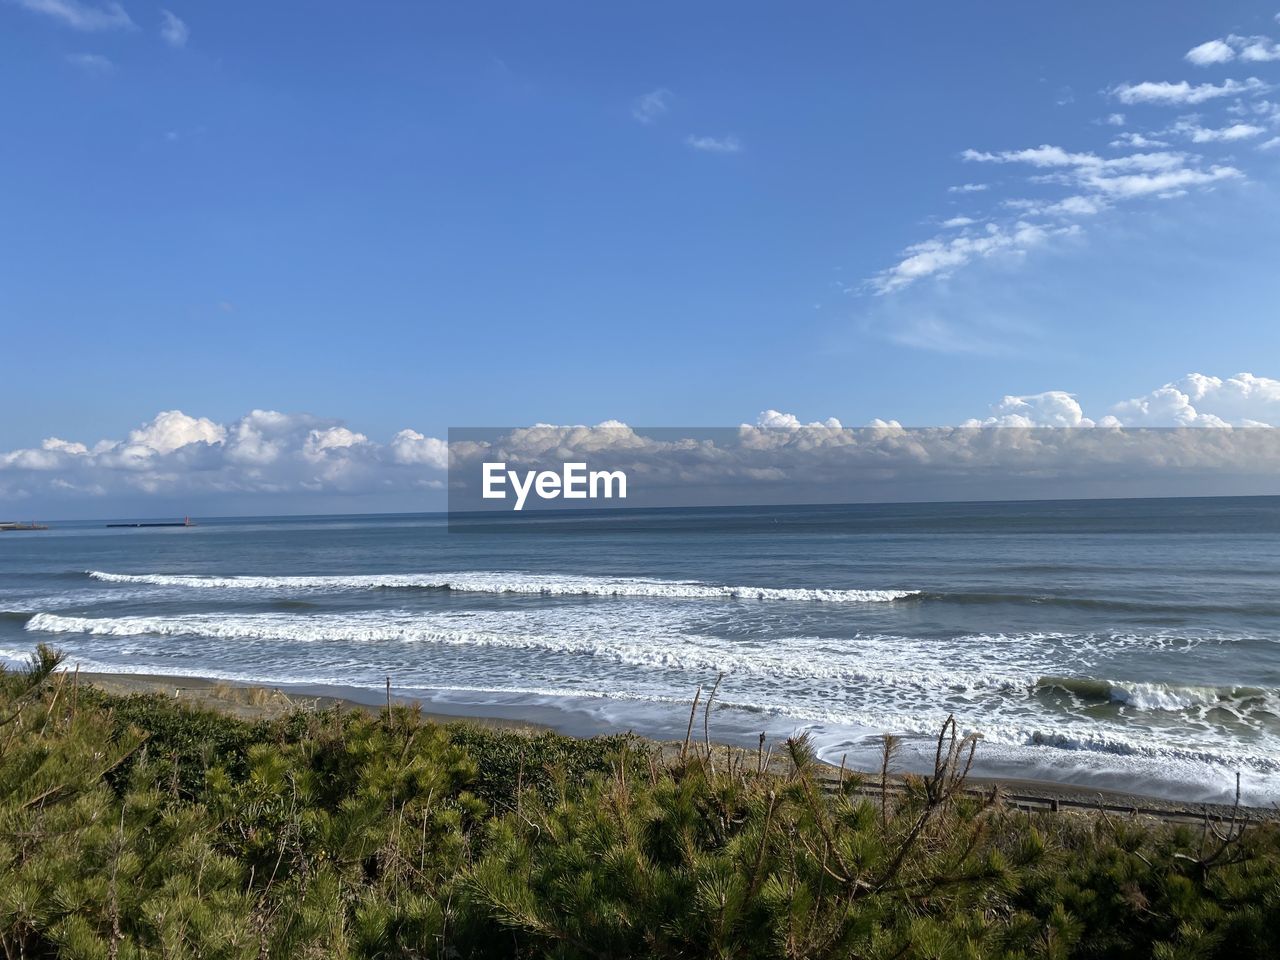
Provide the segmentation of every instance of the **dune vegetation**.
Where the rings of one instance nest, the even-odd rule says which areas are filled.
[[[935,771],[897,790],[879,789],[880,775],[824,778],[803,737],[777,746],[783,769],[749,752],[728,751],[696,736],[674,753],[627,735],[586,740],[431,723],[410,709],[300,711],[267,722],[237,719],[154,696],[112,697],[77,683],[49,648],[39,647],[28,669],[0,674],[0,947],[7,958],[525,957],[634,958],[1264,957],[1280,945],[1280,832],[1275,824],[1236,820],[1172,826],[1099,814],[1029,814],[963,787],[975,744],[949,724],[939,737]]]

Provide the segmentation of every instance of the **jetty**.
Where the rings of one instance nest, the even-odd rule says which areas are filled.
[[[48,529],[47,525],[32,522],[28,523],[11,521],[7,522],[0,522],[0,531],[35,531]]]
[[[156,521],[134,522],[119,522],[105,524],[109,528],[144,528],[167,527],[192,527],[197,525],[188,517],[184,517],[183,521]]]

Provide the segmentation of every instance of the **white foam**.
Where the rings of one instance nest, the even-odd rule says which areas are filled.
[[[579,576],[478,571],[429,574],[330,575],[322,576],[230,576],[158,574],[124,574],[88,570],[88,575],[98,581],[192,588],[294,591],[329,591],[385,589],[427,589],[496,594],[621,597],[673,599],[721,599],[843,603],[891,602],[920,594],[912,590],[804,588],[718,585],[685,580],[672,581],[649,578]]]
[[[537,615],[516,619],[502,612],[421,614],[408,611],[380,611],[345,614],[189,614],[169,616],[86,617],[39,613],[24,625],[31,632],[117,637],[157,636],[296,643],[428,643],[586,655],[635,667],[665,669],[698,675],[739,674],[809,681],[819,680],[929,694],[987,691],[1012,693],[1031,690],[1036,676],[913,669],[886,656],[885,642],[904,638],[868,637],[870,662],[841,656],[811,638],[789,638],[763,650],[714,637],[686,634],[668,636],[651,624],[632,632],[619,623],[601,625],[581,620],[557,624]]]
[[[918,643],[902,636],[860,635],[839,641],[839,646],[815,637],[782,637],[763,646],[682,630],[661,615],[617,617],[613,614],[546,609],[526,611],[460,611],[427,613],[399,610],[305,615],[278,613],[95,617],[39,613],[26,622],[27,631],[112,637],[164,636],[289,643],[430,643],[461,647],[498,648],[584,656],[637,668],[673,671],[699,677],[718,674],[754,676],[767,681],[801,681],[811,694],[817,684],[884,692],[893,701],[919,709],[982,697],[987,710],[1027,704],[1047,683],[1039,672],[1045,647],[1028,645],[1026,636],[978,635],[956,638],[945,647]],[[1226,703],[1215,688],[1081,679],[1110,692],[1111,700],[1135,710],[1174,711]],[[1035,636],[1036,641],[1050,640],[1061,650],[1066,639]],[[1275,691],[1255,691],[1265,700],[1276,700]]]
[[[342,613],[208,613],[165,616],[86,617],[39,613],[25,624],[30,632],[106,638],[66,644],[110,669],[130,668],[132,655],[108,638],[175,637],[162,665],[147,657],[148,644],[137,644],[141,672],[170,672],[179,659],[200,662],[193,675],[216,676],[219,665],[236,670],[235,680],[324,683],[339,663],[369,684],[394,659],[404,684],[453,689],[485,681],[489,689],[543,696],[579,696],[661,701],[720,673],[727,675],[722,698],[742,707],[818,724],[933,736],[950,712],[973,726],[994,747],[1065,750],[1079,757],[1133,758],[1233,765],[1257,771],[1277,770],[1275,722],[1255,715],[1250,724],[1258,735],[1246,741],[1225,734],[1209,711],[1224,704],[1216,689],[1090,680],[1087,667],[1099,638],[1047,634],[969,635],[938,643],[901,636],[866,634],[837,638],[794,636],[752,641],[700,633],[695,608],[629,607],[560,604],[518,609],[433,611],[377,610]],[[1124,705],[1124,716],[1071,715],[1040,697],[1046,667],[1065,666],[1063,679],[1097,687],[1099,697]],[[407,650],[359,653],[356,644],[418,643],[458,649],[459,655],[410,654]],[[1239,689],[1242,700],[1275,705],[1278,691]],[[207,640],[270,644],[243,653]],[[507,657],[468,655],[467,650],[512,650]],[[312,654],[290,645],[332,644]],[[562,683],[570,675],[590,689],[575,690]],[[1150,638],[1130,638],[1145,647]]]

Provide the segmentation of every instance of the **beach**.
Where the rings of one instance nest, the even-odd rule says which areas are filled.
[[[936,732],[949,716],[982,739],[973,774],[988,779],[1050,784],[1080,794],[1115,793],[1155,797],[1184,808],[1233,802],[1238,774],[1244,803],[1262,808],[1280,798],[1280,612],[1271,587],[1280,573],[1280,508],[1274,499],[891,505],[642,512],[624,528],[595,533],[578,523],[539,522],[536,533],[459,534],[439,515],[228,519],[177,529],[121,530],[85,523],[12,536],[0,561],[0,657],[21,664],[37,642],[58,648],[83,671],[277,687],[291,697],[330,697],[377,705],[392,697],[422,703],[428,713],[535,724],[580,737],[624,729],[661,742],[684,737],[691,698],[715,688],[715,736],[742,748],[804,732],[825,764],[873,770],[886,732],[900,738],[898,764],[905,773],[930,769]]]
[[[378,714],[386,709],[387,699],[379,701],[367,691],[338,688],[279,688],[185,676],[84,673],[76,674],[78,681],[116,697],[159,695],[191,709],[212,711],[245,720],[274,720],[298,711],[356,710]],[[969,776],[968,784],[978,794],[997,789],[1010,805],[1030,811],[1090,815],[1113,813],[1151,822],[1200,822],[1206,816],[1225,820],[1238,813],[1249,819],[1273,819],[1273,808],[1236,807],[1227,803],[1206,803],[1192,807],[1145,793],[1137,783],[1129,791],[1106,788],[1087,792],[1050,780]],[[558,726],[555,715],[542,711],[537,719],[517,717],[512,709],[494,717],[478,706],[423,701],[392,694],[390,703],[415,709],[423,720],[442,724],[461,723],[484,729],[534,736],[548,730],[581,738],[633,732],[610,725],[592,729],[580,722]],[[873,765],[861,767],[828,763],[821,779],[830,784],[839,783],[844,774],[860,774],[868,778],[870,793],[875,791],[881,771]],[[761,744],[738,739],[726,741],[717,729],[711,739],[714,749],[755,756]],[[678,756],[684,740],[672,739],[656,741],[667,757]],[[686,722],[691,712],[697,713],[684,731],[702,737],[702,709],[684,712]],[[780,753],[773,757],[771,767],[780,777],[787,772],[787,762]],[[894,771],[889,780],[900,786],[904,774]],[[771,752],[779,749],[780,743],[765,744]]]

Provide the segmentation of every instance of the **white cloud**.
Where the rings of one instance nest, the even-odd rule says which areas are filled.
[[[93,445],[51,437],[36,448],[0,452],[0,490],[13,489],[6,479],[20,475],[38,489],[101,496],[137,493],[180,496],[228,493],[364,493],[438,485],[448,460],[445,442],[408,429],[398,432],[388,444],[380,444],[338,422],[307,415],[255,410],[229,425],[169,409],[117,440],[103,440]]]
[[[308,434],[302,450],[303,456],[312,461],[323,460],[331,454],[368,444],[368,438],[363,434],[352,431],[342,426],[333,426],[322,429],[312,429]]]
[[[1124,132],[1110,142],[1110,146],[1120,148],[1135,148],[1139,149],[1150,148],[1163,148],[1169,146],[1168,142],[1150,138],[1143,134],[1135,132]]]
[[[1019,199],[1006,201],[1005,205],[1022,212],[1025,216],[1075,217],[1096,215],[1108,208],[1108,203],[1101,197],[1077,195],[1051,202],[1026,200]]]
[[[89,32],[94,31],[129,28],[133,26],[132,20],[118,1],[95,5],[73,0],[12,0],[29,11],[55,18],[71,28]]]
[[[985,232],[967,232],[957,237],[935,237],[907,248],[901,260],[869,280],[869,287],[878,295],[891,293],[927,277],[946,276],[973,261],[1002,256],[1020,256],[1054,236],[1066,235],[1075,231],[1073,227],[1047,227],[1021,221],[1007,227],[995,224],[987,224]]]
[[[992,415],[984,419],[967,421],[961,426],[972,427],[1066,427],[1070,428],[1095,426],[1093,421],[1084,416],[1080,405],[1075,396],[1067,392],[1054,390],[1032,395],[1006,396],[992,407]]]
[[[190,32],[188,25],[182,20],[170,11],[166,9],[161,9],[161,17],[160,34],[165,43],[174,48],[181,48],[185,46],[189,38]]]
[[[1112,408],[1112,415],[1121,425],[1130,426],[1280,426],[1280,380],[1241,373],[1226,379],[1193,372],[1140,397],[1121,402]]]
[[[1052,237],[1079,233],[1076,225],[1051,227],[1027,221],[1031,218],[1071,219],[1096,215],[1119,201],[1154,196],[1165,199],[1181,195],[1193,188],[1244,178],[1243,172],[1224,163],[1201,167],[1199,158],[1180,151],[1159,150],[1104,157],[1090,151],[1073,151],[1049,143],[1034,147],[999,151],[964,150],[960,156],[964,162],[1005,165],[1024,165],[1044,172],[1029,178],[1032,183],[1072,186],[1077,192],[1055,200],[1006,199],[1004,206],[1018,211],[1022,221],[1011,223],[987,222],[986,233],[966,232],[957,237],[937,236],[906,249],[900,261],[872,277],[866,286],[878,295],[889,294],[928,277],[944,277],[972,262],[1003,254],[1021,255]],[[1247,123],[1210,131],[1183,120],[1178,129],[1195,140],[1231,141],[1263,132]],[[955,217],[943,223],[946,228],[968,226],[969,217]]]
[[[222,443],[228,434],[224,427],[206,418],[193,418],[177,410],[163,411],[149,423],[130,432],[128,440],[132,444],[144,446],[158,454],[168,454],[188,445],[198,443],[214,444]]]
[[[1161,196],[1175,196],[1185,188],[1204,186],[1226,180],[1243,179],[1242,171],[1230,166],[1214,165],[1207,170],[1193,169],[1184,169],[1155,173],[1143,173],[1113,176],[1093,176],[1087,178],[1089,186],[1114,198],[1134,198],[1153,194]]]
[[[1044,208],[1043,212],[1049,215],[1064,216],[1090,216],[1098,214],[1107,208],[1107,203],[1100,198],[1076,195],[1051,204]]]
[[[46,451],[65,453],[74,456],[86,456],[89,452],[86,446],[82,443],[65,441],[55,437],[51,437],[44,440],[41,448]]]
[[[102,76],[113,73],[115,69],[114,63],[107,57],[99,54],[87,53],[66,54],[67,62],[88,74]]]
[[[1238,56],[1240,60],[1248,62],[1267,62],[1280,60],[1280,45],[1266,36],[1243,36],[1232,34],[1223,39],[1215,39],[1199,45],[1188,52],[1185,57],[1190,62],[1198,66],[1208,66],[1232,61]]]
[[[673,95],[671,91],[665,88],[658,88],[636,98],[632,105],[632,116],[639,122],[645,124],[653,124],[668,112]]]
[[[730,135],[722,137],[688,135],[685,139],[685,143],[693,149],[704,152],[725,153],[736,153],[742,151],[742,144],[736,136]]]
[[[1117,85],[1109,92],[1125,104],[1151,103],[1171,105],[1188,104],[1198,104],[1212,99],[1270,90],[1269,85],[1252,76],[1244,81],[1229,79],[1218,85],[1208,83],[1193,85],[1184,80],[1176,83],[1167,81]]]
[[[1109,199],[1132,198],[1153,194],[1170,195],[1190,187],[1204,186],[1224,180],[1243,178],[1243,172],[1231,166],[1214,165],[1206,169],[1189,165],[1194,159],[1181,152],[1146,152],[1105,159],[1093,153],[1070,152],[1056,146],[1042,145],[1036,148],[992,153],[968,149],[961,155],[967,161],[993,163],[1024,163],[1036,168],[1063,169],[1066,174],[1055,174],[1040,181],[1074,183]],[[1079,213],[1084,213],[1088,198],[1069,199]],[[1059,207],[1058,214],[1069,213],[1069,207]]]
[[[1205,66],[1232,61],[1235,57],[1235,51],[1232,46],[1222,40],[1216,39],[1201,44],[1188,51],[1184,56],[1187,61],[1198,66]]]
[[[1280,468],[1280,431],[1265,431],[1278,440],[1231,440],[1233,430],[1212,430],[1196,439],[1157,437],[1108,445],[1105,436],[1113,427],[1280,427],[1280,381],[1245,373],[1226,378],[1194,373],[1115,405],[1103,416],[1089,415],[1075,395],[1063,390],[1005,396],[986,415],[957,426],[906,431],[894,420],[875,420],[866,428],[848,428],[835,418],[809,422],[777,409],[764,410],[752,424],[718,432],[714,439],[650,437],[613,420],[590,427],[541,424],[505,433],[498,446],[475,443],[452,451],[465,462],[491,452],[520,459],[598,459],[653,470],[685,490],[725,482],[802,484],[815,480],[847,485],[853,469],[859,477],[912,464],[938,466],[954,478],[974,477],[973,470],[1017,468],[1032,474],[1079,467],[1087,473],[1123,457],[1156,470],[1156,477],[1178,464],[1210,469],[1247,467],[1275,476]],[[443,441],[406,428],[382,444],[340,423],[307,415],[255,410],[230,425],[169,410],[127,434],[126,439],[86,443],[51,437],[34,448],[0,451],[0,489],[6,497],[43,497],[46,501],[145,496],[214,504],[246,495],[267,496],[292,505],[313,494],[418,496],[424,488],[440,488],[451,454]],[[1025,428],[1091,428],[1042,435]],[[1077,464],[1082,456],[1095,456],[1092,464]],[[1259,450],[1271,459],[1257,462]],[[1079,436],[1096,433],[1097,442]]]
[[[228,436],[227,458],[234,462],[259,467],[276,462],[293,444],[293,439],[298,432],[309,430],[313,418],[254,409],[230,429]]]
[[[1060,147],[1046,144],[1038,147],[1012,151],[984,152],[971,149],[965,150],[961,156],[966,161],[1004,164],[1009,163],[1022,163],[1038,168],[1075,168],[1086,171],[1165,170],[1180,168],[1189,159],[1184,153],[1168,152],[1137,153],[1113,158],[1103,158],[1091,152],[1070,152]]]
[[[435,438],[427,437],[417,431],[406,429],[395,434],[390,446],[395,463],[430,466],[440,470],[448,469],[448,446],[445,441]]]
[[[842,499],[1000,499],[1016,489],[1019,496],[1179,496],[1223,491],[1224,481],[1245,492],[1274,492],[1280,472],[1280,430],[1191,429],[1187,430],[1122,430],[1121,416],[1089,417],[1076,395],[1051,389],[1042,393],[1007,396],[992,406],[989,416],[959,425],[905,430],[897,420],[876,419],[863,428],[847,428],[834,418],[810,423],[791,413],[770,408],[736,429],[680,433],[635,431],[621,424],[602,424],[594,428],[541,426],[494,435],[453,451],[460,502],[479,504],[477,482],[462,480],[479,461],[514,458],[525,464],[551,468],[568,459],[589,461],[596,469],[626,469],[644,477],[631,492],[638,506],[702,503],[827,503]],[[1117,405],[1118,414],[1134,417],[1137,425],[1216,427],[1268,425],[1266,395],[1280,384],[1242,375],[1232,378],[1242,401],[1230,417],[1197,408],[1191,415],[1176,401],[1165,411]],[[1179,392],[1194,406],[1231,392],[1224,381],[1193,374]]]
[[[1244,39],[1244,43],[1240,50],[1240,56],[1242,60],[1254,62],[1268,62],[1280,60],[1280,44],[1267,37],[1257,36],[1248,38],[1232,38],[1236,39]]]
[[[1206,128],[1188,120],[1182,120],[1172,126],[1170,131],[1189,137],[1194,143],[1223,142],[1231,142],[1256,137],[1265,132],[1264,128],[1246,123],[1237,123],[1221,128]]]
[[[973,149],[966,149],[961,155],[965,161],[976,162],[1015,163],[1026,163],[1036,167],[1048,167],[1071,166],[1100,162],[1100,158],[1095,155],[1087,153],[1071,153],[1059,147],[1045,144],[1038,147],[1012,151],[984,152]]]
[[[1246,116],[1250,113],[1274,124],[1280,124],[1280,103],[1268,100],[1255,100],[1246,104],[1242,102],[1238,103],[1239,111],[1231,110],[1235,115]]]
[[[804,424],[795,415],[768,409],[758,415],[755,427],[764,430],[788,430],[811,429],[839,430],[843,429],[841,422],[835,418],[828,418],[824,421]],[[750,429],[750,425],[743,425],[745,429]]]
[[[870,278],[863,287],[879,294],[899,290],[925,277],[944,277],[964,265],[1005,251],[1021,254],[1054,234],[1043,223],[1084,218],[1141,198],[1167,199],[1209,190],[1220,183],[1245,179],[1245,173],[1232,158],[1202,156],[1172,149],[1169,140],[1176,136],[1197,145],[1235,144],[1258,138],[1262,150],[1280,146],[1280,138],[1269,136],[1280,128],[1280,106],[1261,96],[1274,85],[1256,77],[1195,84],[1184,80],[1117,84],[1103,93],[1126,104],[1192,106],[1226,98],[1225,113],[1240,119],[1215,126],[1194,115],[1181,116],[1174,125],[1158,131],[1118,130],[1109,145],[1125,152],[1117,157],[1048,143],[1014,150],[965,149],[959,156],[966,163],[1030,167],[1019,179],[1036,187],[1065,187],[1067,195],[1039,200],[1002,199],[990,216],[972,210],[961,216],[939,217],[944,229],[968,228],[975,222],[987,224],[988,233],[966,232],[957,237],[938,236],[906,249],[897,263]],[[1280,59],[1280,45],[1262,36],[1232,36],[1198,45],[1185,56],[1195,64]],[[1093,120],[1095,126],[1125,127],[1131,120],[1125,113],[1113,112]],[[987,184],[974,183],[948,187],[949,194],[987,191]],[[932,324],[948,332],[944,340],[955,341],[954,325],[938,320]]]
[[[992,406],[990,417],[966,421],[962,426],[1039,427],[1231,427],[1280,426],[1280,380],[1243,373],[1224,379],[1199,373],[1192,373],[1141,396],[1115,403],[1106,415],[1096,419],[1088,418],[1074,394],[1056,390],[1025,396],[1007,396]]]

